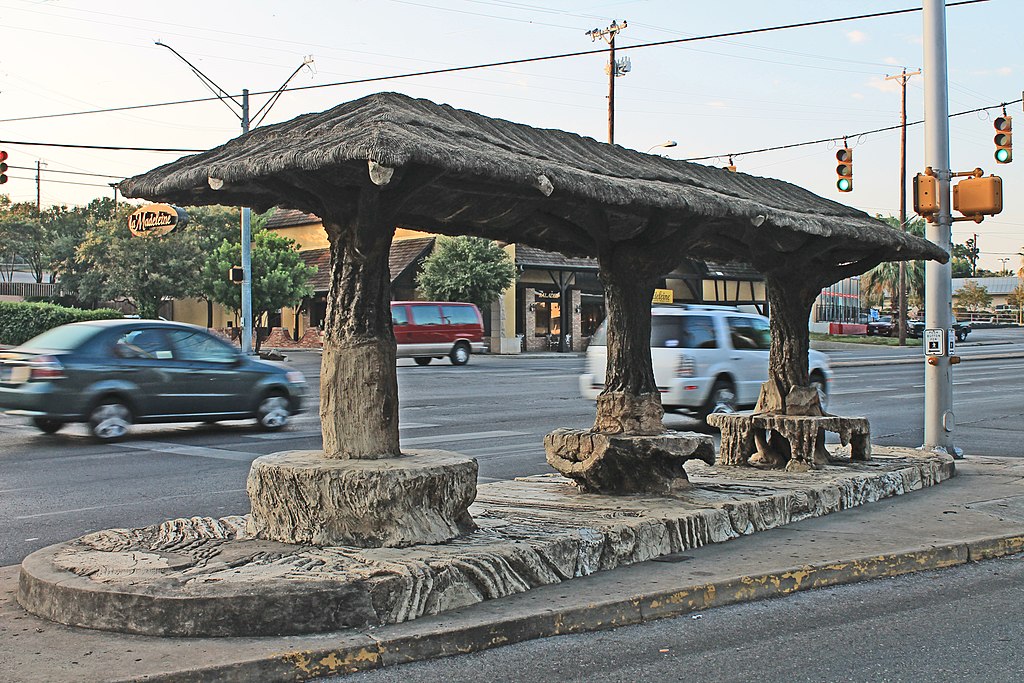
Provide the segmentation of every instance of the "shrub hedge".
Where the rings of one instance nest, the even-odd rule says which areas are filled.
[[[0,302],[0,344],[9,345],[18,345],[54,327],[69,323],[90,320],[122,318],[122,312],[109,308],[90,310],[85,310],[46,303],[14,302]]]

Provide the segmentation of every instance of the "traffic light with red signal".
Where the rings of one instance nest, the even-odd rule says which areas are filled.
[[[1005,114],[994,119],[993,123],[996,131],[994,138],[994,142],[996,146],[994,157],[997,163],[1002,164],[1006,164],[1012,162],[1012,117]]]
[[[837,189],[841,192],[850,192],[853,188],[853,158],[852,149],[848,147],[843,147],[836,151],[837,169],[836,167],[837,179],[836,183]]]
[[[0,185],[5,184],[8,180],[6,173],[8,169],[8,165],[5,163],[8,157],[8,152],[0,150]]]

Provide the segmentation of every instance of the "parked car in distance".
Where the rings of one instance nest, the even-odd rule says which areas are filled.
[[[483,337],[484,329],[480,312],[474,304],[457,302],[396,301],[391,303],[392,322],[397,345],[397,358],[413,358],[418,365],[428,365],[432,359],[448,357],[452,365],[466,365],[472,353],[480,353],[484,351]]]
[[[957,342],[964,342],[971,331],[970,323],[961,322],[955,319],[952,325],[955,337]],[[921,320],[908,320],[907,325],[907,336],[914,338],[918,338],[922,337],[925,326],[925,321]]]
[[[881,316],[878,320],[867,322],[867,335],[872,336],[891,336],[898,331],[898,321],[894,320],[892,316]]]
[[[9,414],[27,416],[42,432],[53,433],[69,422],[86,422],[95,438],[109,440],[123,437],[133,423],[201,422],[254,418],[263,429],[276,430],[285,426],[290,416],[300,411],[305,382],[302,373],[240,354],[238,349],[200,327],[167,321],[122,319],[74,323],[54,328],[8,351],[0,352],[0,408]]]
[[[654,306],[652,313],[651,354],[656,383],[661,393],[662,405],[667,410],[684,410],[703,416],[713,412],[730,412],[755,405],[763,382],[767,381],[770,340],[768,319],[759,315],[741,312],[732,307],[691,305]],[[593,336],[588,347],[585,370],[579,379],[582,396],[594,401],[604,388],[606,364],[606,322]],[[819,351],[811,350],[809,354],[810,384],[818,389],[822,407],[826,408],[833,375],[827,357]]]

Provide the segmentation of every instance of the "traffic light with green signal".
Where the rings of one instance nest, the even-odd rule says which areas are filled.
[[[8,157],[8,152],[0,150],[0,185],[5,184],[8,180],[6,173],[8,169],[8,165],[5,163]]]
[[[836,155],[837,165],[836,172],[838,177],[836,183],[837,189],[841,192],[850,192],[853,188],[853,159],[852,148],[845,147],[837,150]]]
[[[994,119],[994,127],[997,132],[993,139],[996,146],[994,157],[997,163],[1004,164],[1012,162],[1012,117],[1005,114]]]

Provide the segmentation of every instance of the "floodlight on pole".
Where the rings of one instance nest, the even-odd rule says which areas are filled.
[[[241,210],[240,230],[242,273],[241,292],[242,333],[240,342],[243,353],[251,354],[253,347],[252,284],[251,253],[251,209],[244,206]],[[242,133],[247,134],[250,130],[249,90],[244,88],[240,99],[228,93],[172,47],[158,40],[154,44],[168,49],[191,68],[193,72],[214,95],[229,108],[240,121]],[[259,125],[285,90],[288,84],[304,67],[308,67],[313,71],[313,56],[306,56],[300,66],[296,68],[271,97],[256,113],[257,120],[253,127]],[[217,190],[223,187],[223,180],[209,178],[211,189]]]

